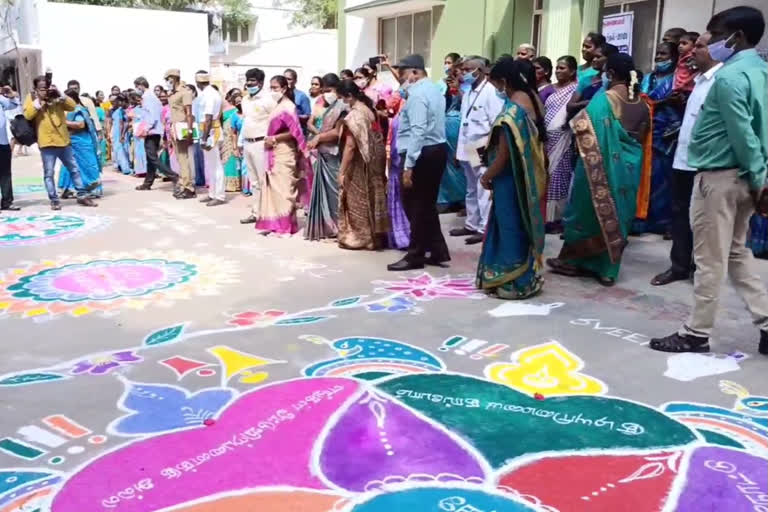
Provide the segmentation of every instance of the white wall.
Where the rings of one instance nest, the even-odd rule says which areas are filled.
[[[291,26],[292,15],[298,8],[296,2],[289,0],[251,0],[251,13],[256,20],[255,25],[252,29],[253,39],[247,45],[230,43],[228,54],[221,57],[212,58],[214,79],[223,82],[227,88],[234,86],[242,86],[245,70],[257,66],[266,72],[268,78],[276,74],[282,74],[286,68],[296,69],[298,76],[298,87],[306,91],[309,87],[312,76],[338,71],[338,38],[337,31]]]
[[[706,30],[706,26],[713,14],[713,0],[674,0],[670,1],[666,1],[663,9],[661,23],[661,35],[667,30],[674,27],[681,27],[691,31],[702,33]]]
[[[124,88],[133,87],[133,80],[143,74],[152,86],[163,83],[163,73],[170,68],[177,68],[181,70],[183,80],[192,82],[195,71],[209,68],[207,18],[206,14],[80,5],[48,2],[42,6],[40,27],[43,66],[52,68],[55,83],[63,89],[69,79],[78,79],[83,91],[93,93],[97,90],[108,90],[113,84]]]

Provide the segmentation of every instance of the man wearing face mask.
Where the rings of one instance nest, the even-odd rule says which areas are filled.
[[[484,69],[484,59],[475,56],[466,58],[462,64],[462,84],[470,88],[462,97],[461,114],[461,122],[456,157],[463,168],[467,184],[465,200],[467,214],[464,227],[451,229],[450,236],[467,236],[466,244],[470,245],[482,242],[491,204],[490,197],[491,193],[481,185],[481,179],[487,168],[483,164],[483,153],[488,141],[494,121],[504,107],[505,99],[499,96],[496,89],[487,81]]]
[[[768,355],[768,293],[755,268],[753,254],[746,244],[749,222],[758,205],[760,214],[767,214],[768,192],[765,187],[768,156],[768,66],[754,49],[765,33],[765,21],[761,11],[750,7],[736,7],[716,14],[706,26],[711,35],[708,50],[713,59],[724,63],[717,75],[696,121],[688,150],[688,166],[698,170],[694,183],[691,213],[695,265],[694,306],[690,317],[678,332],[664,338],[651,340],[651,349],[667,352],[710,352],[709,339],[714,325],[722,283],[726,273],[751,313],[754,325],[760,329],[759,353]]]
[[[241,102],[243,121],[243,125],[239,135],[238,144],[242,149],[244,162],[248,169],[253,197],[253,202],[250,215],[240,221],[243,225],[257,223],[260,206],[261,188],[258,178],[259,174],[264,174],[265,162],[264,141],[266,137],[269,120],[271,114],[277,105],[269,90],[264,88],[265,74],[259,67],[247,70],[245,83],[246,93]]]
[[[437,204],[439,188],[447,161],[447,148],[445,134],[445,99],[437,86],[428,79],[423,57],[419,55],[409,55],[401,60],[397,66],[399,78],[402,82],[401,91],[407,98],[405,106],[401,111],[397,139],[404,167],[402,178],[403,192],[403,204],[411,226],[410,243],[406,257],[387,267],[391,271],[404,271],[424,268],[425,263],[441,266],[450,259],[449,251],[441,230]]]
[[[192,130],[188,129],[185,137],[179,137],[180,132],[177,128],[184,125],[188,128],[193,127],[195,123],[192,111],[194,97],[191,91],[180,83],[180,70],[172,69],[165,72],[166,87],[169,92],[170,115],[172,126],[172,142],[177,160],[179,164],[179,178],[178,187],[175,193],[176,198],[182,200],[193,199],[196,195],[194,181],[192,172],[194,159],[194,136]]]
[[[163,106],[159,99],[149,87],[147,79],[143,77],[137,77],[134,82],[135,87],[142,95],[142,106],[146,113],[146,121],[149,127],[144,143],[147,161],[147,172],[143,184],[137,186],[136,190],[149,191],[153,184],[158,170],[165,176],[169,177],[174,184],[178,182],[179,176],[164,163],[158,156],[164,130],[162,115]]]
[[[208,196],[200,201],[210,207],[222,205],[226,203],[224,172],[221,160],[219,146],[222,137],[221,116],[222,98],[220,94],[210,83],[210,75],[205,71],[201,70],[196,73],[195,78],[197,86],[201,93],[201,113],[202,117],[200,129],[201,133],[200,143],[204,153],[204,163],[206,179],[208,186]]]

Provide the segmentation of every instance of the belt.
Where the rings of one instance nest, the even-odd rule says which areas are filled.
[[[244,141],[250,143],[255,143],[259,142],[264,141],[266,137],[262,136],[263,137],[251,138],[244,138]]]
[[[735,170],[738,168],[734,167],[716,167],[718,168],[713,168],[699,169],[698,172],[709,172],[724,171]]]

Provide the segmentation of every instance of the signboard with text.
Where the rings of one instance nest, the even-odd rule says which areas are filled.
[[[609,44],[613,44],[620,49],[618,51],[632,55],[633,24],[634,20],[634,12],[626,12],[618,14],[605,16],[603,19],[603,27],[602,32]]]

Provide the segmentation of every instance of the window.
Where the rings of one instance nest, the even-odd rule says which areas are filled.
[[[542,33],[544,9],[544,0],[535,0],[534,7],[532,25],[532,33],[531,43],[538,51],[542,46]]]
[[[250,31],[251,27],[250,23],[240,24],[231,24],[233,23],[223,22],[222,30],[225,38],[231,43],[239,43],[243,44],[248,43],[251,39]]]
[[[379,51],[389,56],[393,62],[413,53],[417,53],[423,56],[427,67],[430,67],[431,55],[431,44],[434,27],[433,21],[433,10],[426,11],[379,19]]]
[[[656,45],[661,40],[659,32],[660,26],[661,0],[604,0],[603,16],[614,14],[633,12],[634,18],[632,40],[632,55],[637,68],[645,71],[650,70],[653,66]]]

